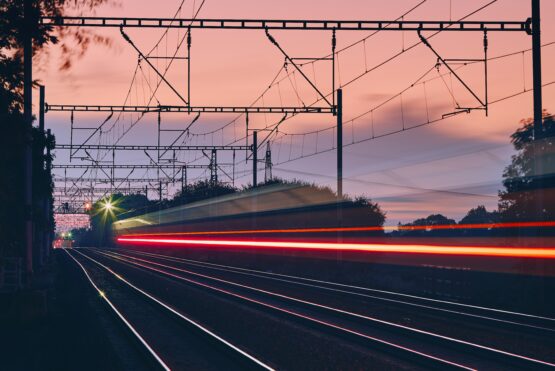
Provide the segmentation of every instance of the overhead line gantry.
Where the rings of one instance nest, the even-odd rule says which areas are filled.
[[[267,37],[284,55],[323,98],[330,106],[322,107],[192,107],[189,100],[186,106],[127,106],[73,105],[46,105],[45,109],[52,111],[127,112],[189,112],[202,113],[209,112],[250,113],[279,113],[293,115],[299,113],[331,113],[337,117],[337,190],[340,197],[342,193],[342,118],[341,89],[335,89],[335,51],[337,31],[415,31],[429,48],[437,54],[421,33],[426,31],[443,32],[482,32],[484,36],[484,60],[486,75],[486,97],[483,101],[461,80],[463,84],[482,105],[475,109],[484,109],[487,115],[488,104],[487,93],[487,34],[491,32],[523,32],[534,37],[533,49],[537,49],[539,37],[539,0],[532,0],[533,11],[532,16],[522,21],[468,21],[463,19],[456,21],[427,21],[387,20],[347,20],[251,19],[190,19],[131,17],[41,17],[39,23],[45,26],[81,27],[110,27],[119,28],[123,36],[136,48],[124,31],[125,28],[184,28],[188,30],[189,38],[191,29],[230,29],[265,30]],[[332,32],[332,74],[333,85],[332,92],[333,102],[330,102],[302,72],[269,32],[271,30],[308,30]],[[257,150],[256,131],[253,131],[253,185],[256,185],[257,159]],[[534,73],[534,89],[541,90],[541,74]],[[538,66],[540,62],[539,50],[534,51],[534,66]],[[540,112],[536,107],[541,107],[541,98],[535,100],[535,111]],[[453,113],[468,112],[473,108],[465,108]],[[438,57],[448,68],[447,61]]]
[[[113,145],[91,144],[78,145],[74,144],[56,144],[55,149],[64,150],[107,150],[128,151],[163,150],[174,150],[178,151],[185,150],[205,151],[211,150],[224,151],[247,150],[252,150],[252,145],[247,146],[245,145],[228,146],[222,145],[175,145],[171,146],[155,145]]]
[[[40,24],[46,26],[108,27],[151,28],[182,28],[191,29],[195,28],[218,29],[244,29],[257,30],[261,29],[278,30],[306,30],[329,31],[333,30],[352,31],[414,31],[418,30],[427,31],[500,31],[527,32],[531,34],[531,18],[521,21],[427,21],[385,20],[296,20],[262,19],[180,19],[133,17],[41,17]]]
[[[144,113],[154,112],[181,113],[262,113],[268,114],[275,113],[288,114],[311,113],[316,113],[329,114],[334,112],[333,107],[237,107],[223,107],[207,106],[203,107],[175,106],[170,106],[164,105],[160,106],[112,105],[89,105],[45,104],[45,112],[51,111],[82,112],[121,112]]]

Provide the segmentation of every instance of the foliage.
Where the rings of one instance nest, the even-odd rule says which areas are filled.
[[[168,202],[168,207],[171,207],[194,202],[210,198],[221,196],[238,192],[238,189],[230,185],[222,183],[211,184],[209,180],[201,180],[184,188],[182,191],[178,192],[171,202]]]
[[[432,214],[425,218],[421,218],[417,219],[410,223],[403,224],[399,223],[399,227],[423,227],[445,225],[452,225],[456,224],[455,220],[448,218],[441,214]],[[419,229],[411,230],[410,228],[397,231],[391,233],[392,236],[426,236],[430,237],[435,236],[441,236],[452,235],[454,231],[445,229],[437,230],[432,228],[428,229]]]
[[[459,222],[459,224],[475,224],[494,223],[499,222],[499,212],[497,211],[488,212],[484,205],[480,205],[468,211],[467,215],[464,216]]]
[[[59,66],[60,70],[68,70],[76,59],[82,56],[91,43],[109,44],[109,40],[83,28],[39,27],[39,17],[44,16],[58,17],[71,13],[76,14],[80,11],[89,11],[102,4],[110,3],[110,0],[12,0],[0,0],[0,123],[2,131],[0,138],[0,198],[0,256],[12,255],[20,257],[23,253],[24,219],[29,213],[33,220],[36,239],[43,236],[43,232],[53,232],[53,209],[45,210],[44,203],[49,201],[52,206],[52,192],[53,188],[51,175],[44,167],[45,162],[50,161],[44,153],[46,148],[54,149],[54,137],[46,137],[36,128],[30,129],[23,116],[23,44],[26,36],[31,36],[33,41],[33,60],[36,70],[44,66],[45,58],[48,54],[46,46],[50,44],[59,44],[61,52],[61,62]],[[32,174],[33,208],[27,211],[24,206],[25,173],[24,175],[25,147],[30,141],[32,148]],[[24,3],[29,4],[29,8],[24,19]]]
[[[423,218],[417,219],[411,223],[404,224],[406,225],[404,226],[424,226],[447,225],[451,225],[456,224],[455,220],[446,217],[441,214],[432,214],[425,218]]]
[[[517,153],[512,156],[511,164],[506,167],[503,174],[503,184],[505,189],[499,192],[499,210],[503,220],[510,221],[555,220],[555,122],[553,117],[545,112],[543,125],[540,133],[541,137],[534,141],[534,124],[532,119],[521,120],[521,127],[512,134],[511,141]],[[536,173],[536,167],[540,168],[541,173]],[[539,164],[534,163],[539,160]]]

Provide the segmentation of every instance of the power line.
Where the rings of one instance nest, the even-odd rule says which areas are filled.
[[[390,62],[396,59],[400,56],[422,44],[421,40],[413,44],[383,61],[366,70],[345,83],[340,87],[344,88],[348,86],[357,81],[369,73],[374,71],[385,65]],[[463,21],[468,18],[487,8],[497,2],[499,0],[492,0],[479,8],[469,13],[457,20],[457,22]],[[429,40],[444,30],[438,30],[427,37]],[[279,123],[281,125],[282,123],[295,116],[296,115],[292,115],[287,118]],[[318,98],[310,105],[316,104],[322,100]],[[330,92],[325,96],[330,96],[336,92]]]
[[[388,63],[396,59],[400,56],[411,50],[423,42],[419,41],[406,48],[383,61],[364,71],[364,72],[342,85],[342,87],[346,87],[368,74],[378,69]],[[457,22],[463,21],[489,7],[499,0],[492,0],[475,10],[458,19]],[[262,130],[275,129],[281,125],[286,121],[296,116],[294,113],[276,123],[270,125],[266,125]],[[228,143],[229,144],[234,144],[246,138],[245,136]],[[442,31],[437,31],[428,36],[428,40],[441,32]],[[308,106],[316,104],[321,101],[320,97]],[[223,132],[223,130],[228,124],[217,130]],[[334,92],[329,92],[326,96],[334,95]],[[193,162],[200,158],[194,158]],[[414,7],[409,12],[415,9]],[[419,6],[422,4],[416,4]],[[282,80],[286,78],[285,76]],[[398,18],[404,17],[402,16]]]
[[[355,141],[343,145],[343,147],[347,147],[365,142],[397,134],[426,126],[442,121],[446,120],[454,116],[449,116],[447,117],[443,117],[420,124],[415,125],[383,134],[370,136],[371,137]],[[328,148],[330,149],[323,150],[316,152],[308,154],[284,161],[279,162],[275,162],[274,165],[280,165],[291,162],[310,157],[335,150],[335,148]],[[533,91],[532,87],[528,89],[512,94],[497,99],[489,102],[489,104],[495,104],[524,94]],[[555,80],[542,84],[542,88],[555,84]]]

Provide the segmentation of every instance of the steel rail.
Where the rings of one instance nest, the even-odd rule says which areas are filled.
[[[245,285],[211,276],[190,271],[134,257],[128,259],[117,257],[118,253],[108,253],[98,252],[101,254],[112,257],[112,259],[120,259],[135,264],[141,264],[132,261],[135,260],[142,261],[148,264],[158,266],[202,278],[218,282],[278,298],[329,311],[367,321],[410,333],[429,337],[436,340],[444,341],[461,346],[480,351],[489,353],[493,355],[507,357],[516,361],[529,363],[536,366],[549,367],[555,367],[555,364],[490,347],[455,338],[411,327],[352,312],[329,306],[316,303],[266,290],[256,288],[251,286]],[[164,274],[170,274],[172,273],[148,266],[140,265],[149,269],[157,271]],[[205,285],[178,275],[173,276],[202,285]]]
[[[149,353],[161,367],[165,370],[169,371],[170,369],[167,365],[138,332],[122,314],[108,298],[104,292],[99,288],[90,276],[88,272],[82,264],[63,247],[63,251],[67,253],[75,262],[81,269],[84,273],[89,282],[93,288],[97,291],[100,296],[109,306],[114,312],[122,321],[126,326],[147,350]]]
[[[468,370],[474,370],[473,368],[428,354],[385,340],[375,337],[326,321],[316,318],[294,311],[290,310],[255,299],[197,281],[153,267],[138,263],[128,259],[123,259],[118,257],[110,256],[110,254],[95,251],[93,252],[105,255],[108,259],[119,260],[137,267],[141,267],[171,277],[219,292],[223,293],[230,296],[268,308],[299,318],[322,325],[359,337],[372,341],[384,346],[405,352],[410,355],[420,358],[429,362],[439,363],[444,367],[449,367]]]
[[[272,370],[274,369],[243,350],[229,342],[192,319],[184,315],[167,304],[156,298],[156,297],[141,289],[110,268],[98,261],[79,251],[75,250],[77,253],[95,263],[103,268],[122,282],[169,311],[180,318],[184,320],[215,340],[219,342],[235,352],[239,353],[243,357],[260,367],[267,370]]]
[[[396,299],[371,295],[349,290],[323,286],[318,284],[301,282],[291,279],[298,279],[303,280],[303,278],[247,269],[236,267],[204,262],[195,260],[165,256],[157,254],[131,250],[125,250],[128,254],[130,253],[157,258],[208,269],[219,270],[232,273],[267,279],[320,289],[346,294],[390,302],[448,313],[458,315],[499,322],[519,326],[527,327],[540,330],[555,332],[555,328],[532,325],[527,323],[518,322],[477,314],[427,305]],[[281,278],[272,276],[283,276],[289,278]],[[428,298],[417,298],[421,300],[427,300]],[[549,318],[550,321],[555,321],[554,319]]]

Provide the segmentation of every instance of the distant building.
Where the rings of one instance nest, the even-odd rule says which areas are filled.
[[[87,214],[55,214],[56,230],[58,234],[67,232],[73,229],[84,228],[90,228],[90,216]]]

